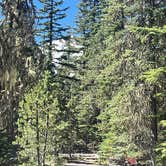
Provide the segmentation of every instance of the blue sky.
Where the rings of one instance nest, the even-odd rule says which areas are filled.
[[[77,12],[78,11],[77,6],[79,2],[79,0],[64,0],[64,4],[63,7],[69,7],[68,11],[67,12],[67,17],[61,22],[66,26],[70,26],[74,27],[75,25],[75,20]],[[38,0],[34,0],[35,5],[38,7],[40,7],[39,4]]]
[[[66,25],[75,26],[75,21],[76,15],[78,11],[77,6],[79,2],[79,0],[64,0],[64,5],[67,7],[69,7],[67,14],[67,16],[65,20],[63,21]]]

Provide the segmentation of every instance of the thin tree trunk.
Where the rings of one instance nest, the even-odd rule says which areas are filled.
[[[44,166],[45,164],[46,153],[47,147],[48,135],[49,121],[49,110],[47,113],[46,121],[46,125],[45,136],[44,145],[43,154],[43,158],[42,165]]]
[[[152,130],[154,138],[154,144],[156,144],[158,139],[158,131],[157,126],[158,128],[157,123],[157,111],[156,100],[153,96],[152,101],[152,109],[153,113],[152,124]]]
[[[154,153],[155,146],[157,142],[158,138],[158,133],[157,118],[157,103],[156,99],[154,95],[156,94],[156,89],[154,86],[154,89],[152,93],[151,100],[151,110],[152,114],[151,129],[151,135],[152,133],[151,140],[151,162],[152,164],[150,165],[155,166],[155,151]]]
[[[49,66],[52,62],[52,53],[53,39],[53,12],[54,6],[53,8],[54,4],[53,2],[55,1],[51,0],[51,10],[49,14],[50,19],[49,28],[49,64],[48,64]]]
[[[36,149],[37,153],[37,165],[40,166],[41,166],[40,157],[40,145],[39,141],[40,143],[39,130],[39,112],[37,108],[36,113],[36,133],[37,147]]]

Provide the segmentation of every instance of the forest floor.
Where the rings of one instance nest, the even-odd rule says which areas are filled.
[[[97,163],[98,159],[98,155],[96,154],[73,154],[72,157],[73,158],[69,160],[68,163],[65,164],[65,166],[99,166]]]
[[[109,157],[106,161],[106,157],[105,159],[101,159],[103,158],[99,157],[99,155],[94,153],[95,154],[87,154],[82,153],[78,153],[74,154],[70,154],[72,155],[67,154],[63,154],[59,155],[64,159],[65,159],[65,165],[63,162],[64,166],[120,166],[124,165],[125,161],[124,159],[117,159]],[[106,164],[103,164],[104,163]]]
[[[72,159],[67,160],[69,161],[63,166],[105,166],[100,164],[99,163],[99,156],[96,154],[72,154]],[[120,166],[116,164],[115,164],[112,160],[110,164],[108,165],[110,166]]]
[[[94,163],[90,163],[83,161],[73,161],[73,162],[65,164],[65,166],[101,166]]]

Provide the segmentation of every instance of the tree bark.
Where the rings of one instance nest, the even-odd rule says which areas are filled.
[[[158,132],[157,128],[158,130],[157,119],[157,103],[156,99],[154,95],[156,94],[156,87],[154,87],[154,88],[151,95],[152,95],[151,98],[151,112],[152,116],[151,125],[151,160],[152,166],[155,166],[155,151],[154,153],[155,146],[157,142],[158,138]]]
[[[46,124],[45,137],[44,143],[43,156],[42,166],[45,166],[46,150],[47,150],[48,134],[49,122],[49,112],[48,110],[46,120]]]
[[[40,166],[41,166],[40,157],[40,142],[39,129],[39,112],[37,108],[36,113],[36,133],[37,147],[36,149],[37,153],[37,165]]]

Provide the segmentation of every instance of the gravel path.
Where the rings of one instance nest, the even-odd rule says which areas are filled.
[[[92,163],[90,163],[83,161],[77,161],[73,162],[65,164],[65,166],[100,166]]]
[[[96,164],[98,157],[96,154],[73,154],[75,155],[72,155],[76,157],[80,159],[71,160],[68,164],[67,162],[65,165],[66,166],[100,166]]]

